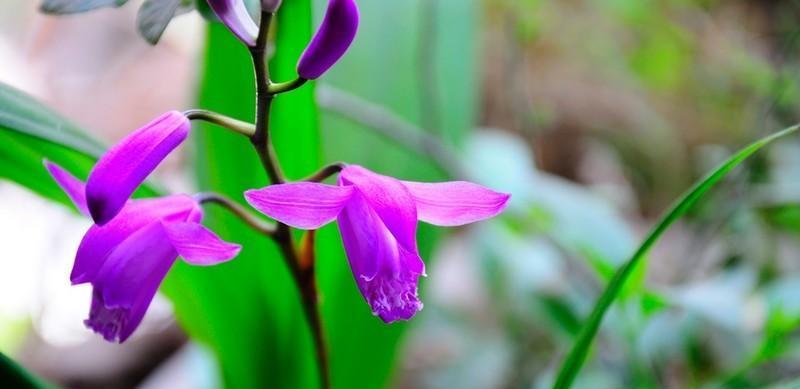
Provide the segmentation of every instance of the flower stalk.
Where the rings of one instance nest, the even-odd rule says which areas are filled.
[[[249,48],[253,62],[256,84],[256,111],[255,130],[250,139],[272,184],[282,184],[286,182],[270,139],[270,112],[275,95],[293,90],[303,85],[307,80],[300,78],[284,83],[273,84],[270,79],[266,55],[269,30],[274,14],[268,11],[262,11],[258,35],[255,45]],[[326,389],[330,388],[328,356],[319,309],[319,303],[315,275],[315,267],[313,263],[301,267],[301,259],[290,228],[287,224],[278,222],[274,232],[268,235],[278,246],[299,289],[303,310],[310,328],[315,348],[315,353],[318,366],[321,388]]]

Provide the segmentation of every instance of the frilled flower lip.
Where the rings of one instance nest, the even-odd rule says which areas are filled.
[[[496,192],[476,184],[465,182],[426,183],[403,181],[375,173],[354,164],[342,169],[337,186],[305,182],[276,185],[244,193],[247,201],[261,212],[279,221],[299,229],[315,229],[337,219],[346,253],[358,287],[374,313],[386,322],[409,319],[423,307],[417,296],[418,277],[425,274],[425,266],[418,253],[416,238],[418,220],[441,226],[458,226],[490,218],[502,212],[511,195]]]
[[[116,216],[104,225],[92,225],[84,236],[78,249],[71,276],[72,284],[89,283],[93,286],[93,297],[89,318],[85,321],[86,325],[109,341],[124,342],[139,325],[160,284],[178,256],[193,265],[205,266],[218,264],[234,258],[242,248],[238,245],[225,242],[200,224],[203,214],[199,204],[193,197],[185,195],[174,195],[159,198],[127,201]],[[84,214],[88,213],[86,189],[83,183],[59,166],[45,161],[45,166],[56,182]]]
[[[110,149],[95,165],[88,178],[85,191],[87,208],[96,224],[102,225],[113,219],[125,205],[133,193],[166,157],[187,138],[190,128],[190,122],[182,113],[175,111],[166,113],[129,135]]]

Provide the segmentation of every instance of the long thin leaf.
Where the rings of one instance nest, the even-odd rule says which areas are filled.
[[[638,249],[633,255],[615,274],[595,305],[593,310],[583,326],[572,348],[560,368],[554,388],[560,389],[569,388],[575,379],[587,357],[591,345],[598,331],[606,312],[623,289],[626,283],[649,250],[669,227],[682,216],[710,189],[738,165],[760,149],[774,141],[784,137],[797,131],[800,125],[795,125],[754,142],[731,157],[700,181],[678,200],[654,227]]]
[[[19,365],[14,361],[2,353],[0,353],[0,382],[4,387],[22,389],[43,389],[50,387]]]

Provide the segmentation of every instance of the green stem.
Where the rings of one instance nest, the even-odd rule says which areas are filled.
[[[269,78],[269,71],[265,57],[267,40],[273,13],[262,12],[259,34],[255,45],[250,50],[254,66],[256,82],[256,118],[255,131],[250,139],[272,184],[282,184],[286,182],[270,140],[269,120],[272,102],[276,94],[293,90],[305,83],[305,80],[299,78],[288,83],[272,84]],[[324,389],[330,388],[330,381],[328,357],[323,328],[319,311],[319,303],[313,263],[307,268],[300,267],[300,258],[290,227],[283,223],[277,223],[275,231],[270,236],[282,252],[285,261],[299,289],[303,310],[309,325],[313,339],[321,386]]]
[[[222,195],[214,193],[200,193],[195,195],[195,197],[200,204],[206,204],[210,203],[220,205],[232,213],[253,229],[266,236],[272,236],[276,234],[276,226],[262,220],[254,215],[241,205]]]
[[[274,96],[275,95],[292,91],[300,87],[305,84],[309,80],[299,77],[290,81],[279,83],[273,83],[268,86],[268,93]]]
[[[312,175],[300,180],[302,182],[321,182],[334,175],[338,173],[346,167],[346,164],[342,162],[338,162],[327,165]]]
[[[190,120],[200,120],[215,124],[251,138],[255,133],[255,127],[253,124],[242,121],[215,112],[199,109],[193,109],[182,112]]]

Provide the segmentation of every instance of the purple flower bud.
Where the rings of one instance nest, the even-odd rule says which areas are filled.
[[[258,33],[258,27],[249,14],[244,4],[243,0],[208,0],[209,5],[216,15],[228,28],[240,40],[248,46],[254,46]]]
[[[348,49],[356,34],[359,18],[358,7],[354,0],[330,0],[324,19],[321,25],[300,59],[297,67],[298,75],[305,79],[315,79],[319,77],[338,61]]]
[[[282,4],[282,0],[263,0],[261,1],[262,7],[262,11],[266,12],[275,13],[281,5]]]

